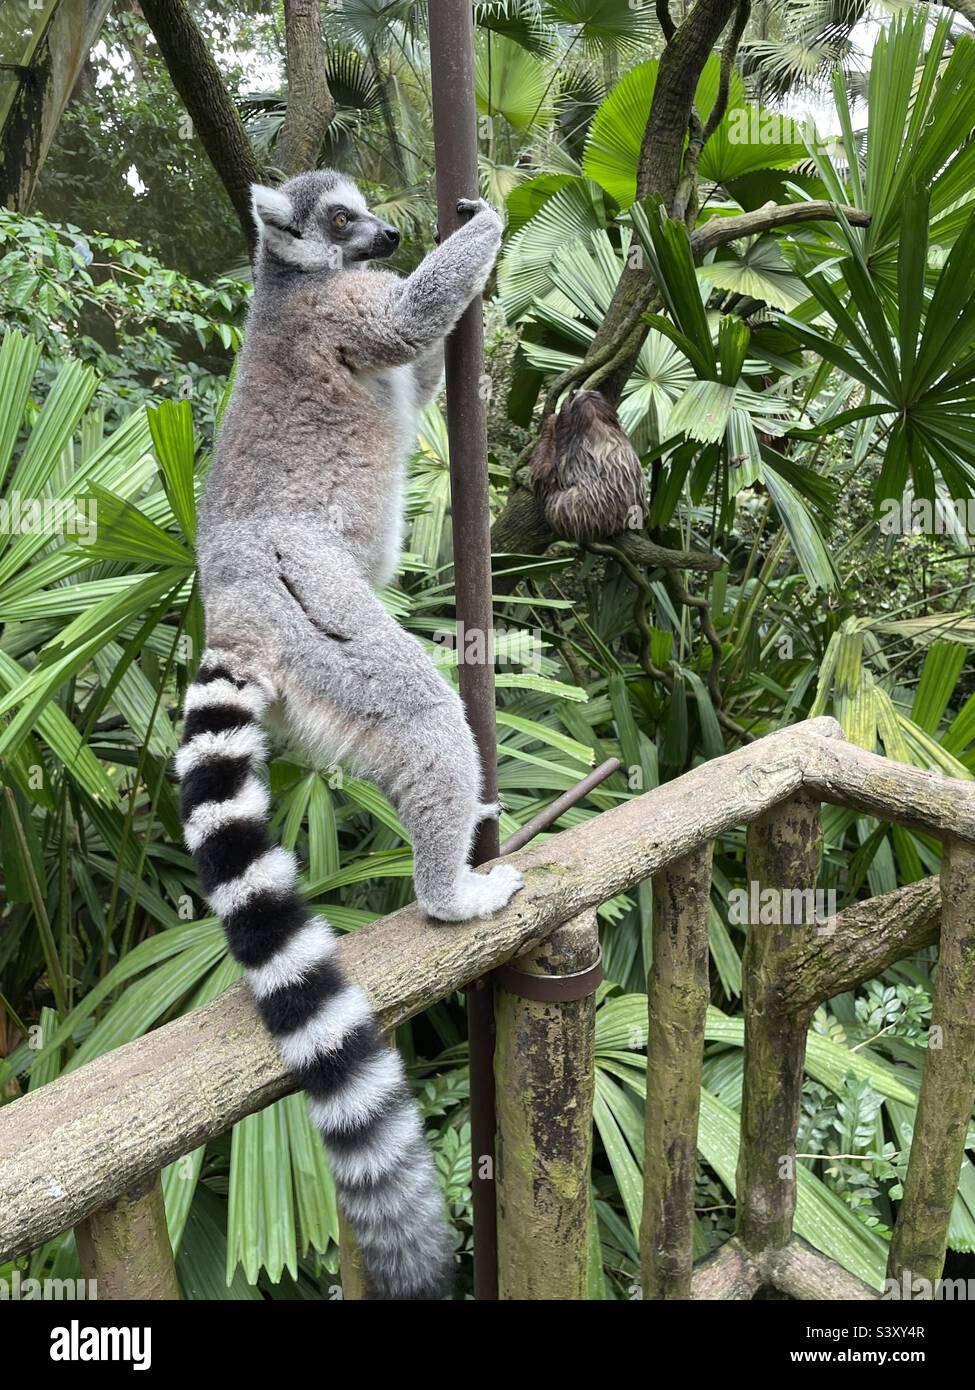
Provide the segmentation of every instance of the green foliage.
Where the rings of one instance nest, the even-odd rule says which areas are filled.
[[[660,39],[652,8],[615,0],[496,0],[476,6],[483,187],[507,204],[509,229],[488,324],[492,504],[501,508],[543,384],[580,362],[605,317],[625,265],[643,264],[659,292],[619,412],[648,472],[653,540],[722,555],[718,573],[683,572],[689,603],[659,568],[634,577],[620,558],[559,543],[541,557],[502,555],[495,565],[516,587],[496,597],[499,776],[507,835],[608,756],[624,767],[559,822],[574,826],[754,736],[827,712],[859,747],[963,780],[975,776],[971,539],[961,525],[943,537],[888,535],[877,524],[881,499],[970,495],[973,473],[974,43],[911,14],[884,29],[871,60],[865,130],[854,130],[853,79],[834,79],[840,140],[810,145],[736,73],[725,118],[701,155],[702,219],[814,195],[870,210],[870,227],[815,223],[728,244],[696,266],[686,228],[635,197],[637,159],[657,72],[647,47]],[[0,532],[0,840],[5,896],[0,916],[0,1091],[39,1086],[213,998],[239,976],[182,849],[172,769],[181,698],[203,642],[193,543],[208,446],[247,304],[248,287],[225,273],[242,247],[198,143],[179,134],[179,110],[139,18],[120,14],[60,129],[39,205],[59,220],[0,213],[0,498],[71,504],[97,526]],[[818,1011],[806,1040],[797,1231],[867,1281],[879,1282],[902,1187],[931,1011],[931,953],[924,952]],[[165,1170],[166,1210],[183,1290],[190,1298],[334,1298],[340,1292],[334,1187],[300,1098],[290,1096]],[[428,57],[420,6],[404,0],[349,0],[324,12],[337,117],[321,157],[354,171],[376,207],[409,230],[405,267],[433,231]],[[606,981],[598,997],[591,1287],[595,1298],[632,1298],[637,1285],[651,896],[646,884],[599,910]],[[370,783],[281,754],[271,766],[276,835],[302,860],[310,908],[351,932],[410,901],[411,848],[394,810]],[[704,1255],[732,1231],[742,1075],[741,960],[745,937],[729,903],[747,877],[741,832],[716,842],[710,922],[711,990],[701,1104],[694,1252]],[[409,528],[401,575],[382,601],[457,676],[443,637],[455,629],[446,428],[435,406],[423,415],[407,493]],[[470,1290],[471,1218],[469,1100],[463,1007],[454,997],[398,1032],[455,1222],[462,1294]],[[927,836],[828,807],[821,886],[843,905],[938,872],[940,847]],[[258,91],[237,67],[227,72],[260,155],[272,164],[287,93]],[[949,1229],[953,1249],[975,1250],[975,1170],[966,1158]],[[221,40],[245,36],[255,61],[281,47],[269,18],[216,16]],[[34,1254],[32,1269],[76,1270],[70,1236]],[[705,120],[717,93],[716,57],[698,84],[697,110]],[[842,49],[842,36],[783,55],[807,63]],[[83,195],[111,236],[76,229]],[[114,62],[126,75],[108,92],[101,78]]]
[[[41,343],[47,380],[67,354],[93,367],[102,378],[98,399],[109,419],[117,421],[136,406],[165,397],[197,401],[201,421],[210,424],[232,356],[239,345],[250,287],[224,276],[208,287],[166,268],[132,241],[82,233],[79,229],[0,209],[0,323],[24,328]]]
[[[903,235],[896,296],[888,296],[874,279],[859,244],[851,237],[852,256],[839,264],[852,298],[844,305],[825,271],[806,278],[810,290],[836,327],[831,335],[790,318],[787,322],[800,343],[863,386],[867,403],[830,418],[817,428],[820,434],[856,420],[889,417],[883,464],[876,491],[877,509],[885,499],[901,499],[909,477],[916,496],[934,503],[939,476],[952,497],[971,497],[975,478],[971,449],[975,441],[971,423],[975,397],[975,309],[971,308],[975,270],[975,208],[968,216],[939,274],[933,294],[927,299],[929,196],[924,190],[911,193],[900,210]]]
[[[583,162],[583,172],[602,187],[625,210],[635,201],[640,148],[656,84],[657,63],[654,59],[631,69],[602,103],[593,120]],[[743,80],[732,74],[727,112],[703,151],[700,169],[703,177],[715,184],[725,184],[757,170],[790,167],[805,153],[798,126],[789,119],[746,102]],[[715,54],[707,62],[697,87],[695,105],[706,120],[717,99],[720,62]]]
[[[189,120],[138,7],[113,5],[102,29],[99,42],[90,52],[43,167],[36,200],[36,213],[53,222],[81,224],[85,230],[139,243],[162,264],[207,283],[246,258],[246,246],[219,178]],[[206,33],[219,48],[231,91],[238,91],[254,79],[238,65],[241,53],[248,53],[251,66],[260,67],[267,51],[265,32],[274,22],[255,13],[239,16],[227,5],[207,9]]]

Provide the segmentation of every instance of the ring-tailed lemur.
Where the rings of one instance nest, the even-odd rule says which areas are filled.
[[[394,573],[400,548],[405,464],[415,438],[415,411],[435,393],[442,371],[442,340],[486,283],[503,230],[497,214],[482,200],[458,205],[470,219],[405,278],[361,264],[393,253],[399,234],[370,213],[356,187],[333,171],[320,171],[252,192],[259,237],[254,298],[231,399],[219,433],[199,528],[197,547],[208,636],[201,667],[187,693],[185,734],[177,760],[185,834],[209,902],[224,922],[231,952],[243,966],[265,1022],[304,1091],[327,1147],[341,1202],[362,1250],[373,1297],[430,1299],[448,1289],[453,1245],[434,1167],[398,1053],[386,1045],[364,992],[342,977],[331,927],[306,911],[297,889],[295,857],[269,842],[264,717],[271,712],[320,759],[350,762],[384,790],[412,838],[418,902],[435,919],[463,920],[494,913],[522,886],[519,871],[506,864],[478,874],[468,864],[476,823],[499,809],[479,802],[482,770],[459,699],[417,641],[390,619],[375,593]]]

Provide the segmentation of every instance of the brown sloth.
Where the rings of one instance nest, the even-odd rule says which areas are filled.
[[[556,535],[582,543],[603,539],[627,530],[642,530],[646,511],[646,479],[639,460],[610,402],[598,391],[580,391],[567,398],[557,414],[551,415],[546,421],[530,465],[531,482],[549,525]]]

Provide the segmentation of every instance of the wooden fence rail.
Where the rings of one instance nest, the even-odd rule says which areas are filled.
[[[655,879],[655,962],[649,989],[649,1056],[642,1264],[645,1297],[743,1298],[770,1284],[793,1297],[872,1297],[873,1291],[792,1235],[795,1136],[806,1029],[816,1005],[942,936],[942,961],[934,1002],[945,1045],[925,1070],[915,1138],[890,1268],[925,1275],[943,1263],[950,1207],[975,1090],[975,784],[944,779],[846,745],[836,721],[819,718],[770,735],[512,857],[526,875],[526,888],[494,919],[455,926],[434,925],[412,906],[374,923],[340,943],[344,967],[371,995],[383,1026],[392,1027],[515,957],[526,974],[574,974],[593,949],[592,909],[649,878]],[[98,1264],[92,1234],[110,1251],[120,1246],[118,1210],[129,1228],[158,1229],[155,1177],[162,1167],[287,1093],[293,1085],[241,984],[209,1004],[0,1108],[0,1260],[22,1253],[84,1221],[89,1268]],[[943,911],[937,878],[849,908],[826,935],[816,922],[750,931],[745,960],[745,1077],[738,1179],[738,1228],[735,1238],[692,1272],[690,1242],[699,1078],[706,990],[706,921],[712,841],[735,826],[748,825],[748,877],[779,889],[815,890],[819,851],[818,805],[832,801],[945,839],[951,896]],[[585,1001],[530,1005],[514,996],[503,1003],[498,1089],[517,1091],[519,1102],[500,1119],[503,1287],[510,1297],[583,1297],[584,1225],[590,1132],[593,1009]],[[541,1069],[556,1067],[556,1048],[563,1061],[556,1084],[574,1091],[572,1124],[559,1130],[559,1144],[574,1153],[575,1181],[554,1181],[540,1106]],[[153,1269],[115,1280],[116,1289],[172,1289],[152,1241]],[[531,1034],[534,1062],[527,1061],[518,1043]]]

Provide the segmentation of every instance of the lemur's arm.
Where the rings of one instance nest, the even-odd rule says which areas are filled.
[[[378,302],[370,302],[366,314],[360,301],[342,345],[344,358],[353,368],[371,368],[415,362],[425,355],[449,333],[469,304],[482,291],[493,266],[501,240],[502,224],[496,212],[483,200],[463,200],[458,209],[471,212],[470,220],[433,250],[407,279],[397,281],[384,276]],[[353,306],[353,289],[350,285],[350,310]]]

